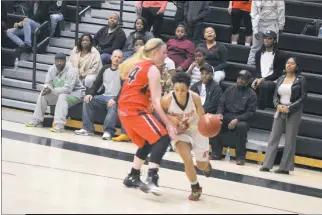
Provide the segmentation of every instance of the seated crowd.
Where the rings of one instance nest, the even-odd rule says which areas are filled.
[[[307,90],[305,79],[300,73],[298,62],[294,57],[287,59],[281,55],[277,48],[278,38],[278,29],[256,29],[256,35],[260,30],[263,43],[256,52],[255,57],[256,74],[254,78],[252,73],[246,70],[239,71],[237,83],[224,90],[222,85],[228,65],[228,50],[223,43],[216,41],[216,30],[212,27],[206,27],[203,31],[203,41],[197,42],[187,38],[199,38],[192,29],[204,18],[204,13],[200,20],[187,19],[191,14],[188,9],[194,7],[190,2],[184,10],[183,23],[179,23],[175,31],[175,38],[169,40],[167,44],[167,57],[163,65],[156,65],[160,70],[162,79],[161,83],[164,96],[171,91],[173,85],[171,79],[175,74],[185,72],[191,77],[190,90],[195,92],[200,96],[205,113],[216,114],[222,119],[222,127],[218,136],[211,138],[209,142],[212,149],[212,158],[216,160],[222,159],[222,147],[227,137],[235,136],[237,165],[244,165],[246,157],[247,134],[250,128],[249,124],[258,107],[263,110],[267,107],[276,108],[272,132],[268,146],[268,151],[262,171],[269,171],[272,167],[282,129],[286,129],[286,151],[283,155],[281,167],[279,173],[286,173],[294,169],[295,139],[303,109],[303,103],[306,98]],[[55,56],[55,65],[51,66],[47,74],[45,84],[38,99],[33,119],[27,126],[36,127],[41,125],[47,105],[56,105],[54,120],[54,124],[51,131],[56,132],[63,131],[69,107],[83,102],[83,111],[82,115],[83,125],[81,129],[74,132],[78,135],[94,135],[94,114],[103,111],[107,112],[103,125],[104,131],[103,140],[130,141],[125,130],[121,128],[121,135],[115,138],[116,126],[118,120],[117,111],[118,99],[123,81],[132,68],[128,68],[121,62],[128,61],[127,65],[136,63],[137,51],[144,46],[149,39],[159,36],[159,23],[166,5],[159,4],[158,15],[151,15],[153,6],[145,2],[139,6],[137,12],[143,15],[135,21],[134,30],[126,39],[124,31],[119,25],[119,14],[113,13],[108,18],[108,26],[104,27],[98,31],[94,38],[89,34],[83,34],[68,58],[60,53]],[[234,8],[238,4],[230,4],[229,12],[234,16],[237,12],[246,18],[249,13],[249,5],[244,12],[238,11],[243,9]],[[233,26],[234,30],[231,43],[235,44],[239,27]],[[251,30],[248,29],[246,45],[251,45]],[[210,5],[202,4],[200,10],[208,12],[203,8]],[[158,18],[155,23],[150,23],[154,16]],[[154,29],[153,34],[149,31],[152,24]],[[26,44],[30,44],[27,37]],[[21,46],[24,42],[18,41]],[[279,3],[276,7],[282,7]],[[284,69],[286,74],[282,75]],[[31,21],[28,25],[33,25]],[[282,22],[281,18],[277,21]]]

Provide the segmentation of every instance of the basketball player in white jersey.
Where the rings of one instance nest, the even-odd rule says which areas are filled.
[[[180,155],[184,162],[185,168],[185,172],[191,184],[192,191],[188,199],[196,201],[200,198],[202,191],[197,179],[197,174],[194,165],[191,151],[193,151],[198,168],[201,169],[206,177],[210,177],[212,168],[209,159],[208,151],[209,149],[209,139],[201,135],[198,130],[198,121],[201,116],[205,114],[202,106],[200,97],[195,93],[189,90],[191,79],[189,75],[183,72],[177,72],[173,78],[173,88],[175,89],[161,99],[161,104],[163,108],[167,113],[170,120],[176,127],[178,132],[175,139],[171,141],[172,146]]]

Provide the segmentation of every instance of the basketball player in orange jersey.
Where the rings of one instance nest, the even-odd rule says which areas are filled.
[[[198,169],[201,169],[206,177],[210,177],[212,168],[209,159],[208,151],[209,149],[209,138],[202,136],[198,129],[198,124],[199,118],[205,114],[201,103],[201,99],[198,94],[189,90],[191,79],[187,73],[183,72],[180,72],[175,74],[172,80],[174,85],[174,90],[161,99],[161,104],[163,108],[168,114],[170,120],[177,128],[177,134],[174,140],[171,141],[172,146],[180,155],[184,162],[185,172],[191,184],[192,191],[189,197],[189,200],[197,201],[200,198],[202,191],[197,179],[197,174],[195,169],[191,151],[193,150]]]
[[[134,66],[124,82],[119,100],[118,112],[121,123],[132,141],[139,147],[134,158],[133,165],[130,173],[125,179],[123,183],[128,187],[140,187],[143,192],[150,193],[161,196],[162,192],[158,185],[158,171],[161,160],[164,155],[171,140],[175,138],[176,134],[176,128],[172,125],[160,104],[161,96],[160,72],[156,66],[162,64],[167,56],[166,44],[161,39],[153,38],[148,41],[138,52],[124,63],[130,65],[135,61]],[[150,152],[149,169],[146,184],[140,180],[140,170]],[[152,103],[154,109],[164,124],[166,128],[153,116],[150,109]]]

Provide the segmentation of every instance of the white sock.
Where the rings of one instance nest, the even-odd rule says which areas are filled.
[[[237,41],[232,41],[231,44],[237,44]]]
[[[250,45],[250,43],[245,43],[245,46],[249,47]]]
[[[191,182],[191,185],[194,185],[198,184],[198,181],[194,181],[196,182]]]

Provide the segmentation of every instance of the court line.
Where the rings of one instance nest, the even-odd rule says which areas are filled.
[[[133,162],[134,154],[126,152],[105,148],[60,140],[45,137],[5,130],[2,129],[2,137],[11,139],[21,141],[25,143],[31,143],[51,147],[57,148],[65,150],[108,158],[126,161]],[[282,191],[292,193],[314,197],[318,198],[322,198],[322,189],[301,185],[269,179],[232,172],[215,169],[214,168],[210,177],[213,178],[235,182],[240,183]],[[184,163],[163,159],[161,164],[161,168],[184,172]],[[198,175],[203,175],[202,171],[196,168]]]
[[[113,179],[117,180],[122,181],[125,179],[123,178],[119,178],[111,176],[102,175],[91,173],[73,170],[71,170],[60,168],[47,166],[35,164],[31,164],[13,161],[6,160],[2,160],[2,162],[13,163],[23,165],[31,166],[35,167],[39,167],[48,169],[57,170],[68,172],[76,173],[81,174],[88,175],[105,178]],[[285,212],[297,214],[305,214],[303,213],[302,213],[286,210],[268,206],[252,203],[239,200],[232,199],[218,196],[209,194],[202,193],[202,195],[211,197],[216,198],[232,201],[246,204],[250,205],[259,206],[265,208],[283,211]],[[187,190],[176,188],[164,186],[159,186],[165,188],[179,191],[186,192],[192,192],[189,190]]]

